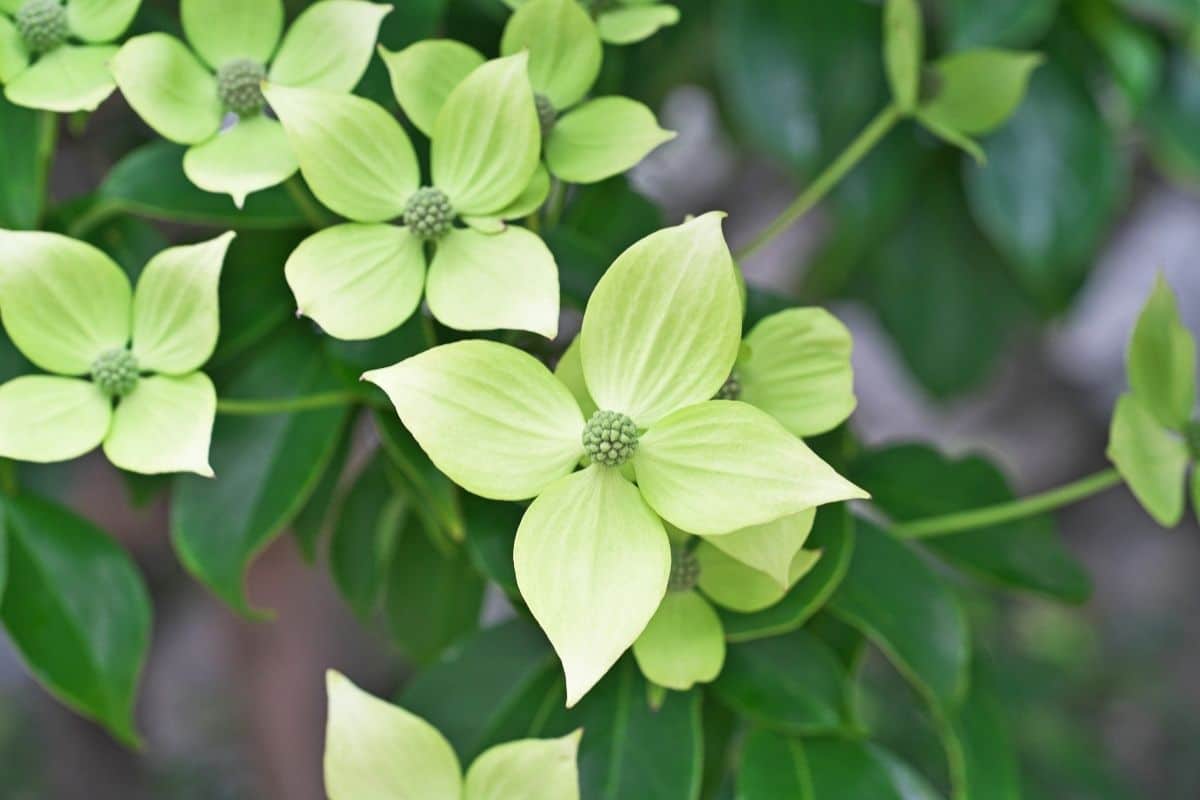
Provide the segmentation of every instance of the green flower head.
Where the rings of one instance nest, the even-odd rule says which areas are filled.
[[[229,194],[240,208],[249,194],[277,185],[296,173],[297,160],[279,123],[263,112],[267,104],[261,88],[265,79],[276,85],[348,92],[359,82],[369,63],[382,19],[392,10],[390,5],[360,0],[320,0],[303,11],[284,35],[284,5],[282,0],[180,0],[183,33],[191,47],[168,34],[152,33],[130,39],[111,61],[112,76],[134,110],[163,137],[189,147],[182,163],[189,179],[202,190]]]
[[[124,34],[137,12],[142,0],[0,0],[0,84],[4,85],[6,98],[16,105],[64,113],[93,110],[111,94],[115,86],[107,64],[118,48],[109,44]]]
[[[608,44],[619,45],[633,44],[645,40],[662,28],[676,24],[680,18],[679,10],[673,6],[648,0],[567,0],[594,18],[600,38]],[[510,7],[518,11],[538,0],[503,0]]]
[[[328,710],[324,761],[325,789],[330,800],[362,800],[366,798],[425,798],[441,800],[501,800],[509,798],[543,798],[547,800],[579,800],[579,781],[576,763],[581,731],[550,740],[527,739],[494,746],[479,755],[464,774],[451,744],[427,722],[409,712],[362,691],[341,674],[331,671],[327,676]]]
[[[234,235],[229,233],[205,243],[167,249],[149,261],[134,292],[124,272],[109,257],[89,245],[52,233],[0,231],[0,318],[12,342],[30,362],[52,374],[21,376],[0,386],[0,457],[45,463],[76,458],[101,444],[110,461],[121,469],[148,474],[188,471],[211,477],[208,453],[217,402],[213,383],[199,370],[215,349],[219,328],[217,287],[225,254]]]
[[[1198,424],[1194,417],[1196,398],[1196,344],[1194,338],[1180,320],[1175,298],[1167,282],[1160,276],[1134,328],[1127,352],[1127,374],[1130,390],[1118,399],[1111,421],[1108,456],[1141,504],[1154,519],[1165,527],[1174,527],[1181,521],[1186,505],[1185,490],[1188,468],[1200,458]],[[1200,471],[1193,467],[1190,481],[1193,510],[1200,515]]]
[[[550,182],[538,161],[540,134],[524,54],[481,63],[448,94],[436,117],[431,140],[431,182],[423,185],[413,147],[399,122],[378,105],[361,98],[324,91],[267,86],[266,95],[282,123],[311,191],[328,207],[353,222],[324,229],[302,242],[288,259],[285,272],[300,311],[338,339],[376,338],[398,327],[415,312],[423,292],[432,313],[442,324],[462,330],[519,329],[555,337],[559,314],[558,270],[551,252],[536,234],[504,221],[528,215],[544,201]]]
[[[671,549],[664,523],[713,540],[865,493],[842,478],[771,416],[742,401],[712,401],[732,370],[740,348],[741,302],[735,268],[721,232],[721,214],[711,213],[644,238],[621,255],[597,285],[584,314],[580,348],[581,373],[594,409],[583,410],[569,388],[531,355],[492,341],[463,341],[441,346],[364,377],[385,389],[403,422],[440,470],[470,492],[500,501],[534,498],[518,529],[514,557],[519,590],[564,663],[569,705],[578,701],[641,635],[663,602],[671,572]],[[617,445],[616,454],[599,446],[604,440]]]
[[[596,24],[576,0],[529,0],[515,12],[506,26],[500,49],[505,56],[527,51],[530,83],[533,89],[546,167],[553,176],[570,183],[593,183],[623,172],[637,164],[653,149],[676,135],[659,127],[652,111],[642,104],[621,96],[585,99],[599,75],[603,56],[601,40]],[[453,87],[485,60],[483,56],[466,45],[450,40],[426,40],[398,52],[382,52],[398,102],[416,127],[429,135],[437,114]]]

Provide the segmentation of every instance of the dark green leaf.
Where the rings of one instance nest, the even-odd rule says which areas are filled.
[[[796,631],[785,636],[729,646],[722,673],[712,685],[713,692],[726,704],[743,716],[758,724],[783,733],[813,735],[832,734],[844,731],[848,725],[845,704],[847,694],[847,678],[840,661],[826,645],[805,631]]]
[[[426,524],[438,527],[448,538],[461,542],[465,535],[465,530],[457,487],[435,467],[392,410],[376,412],[375,419],[384,450],[398,470],[418,501],[413,510],[417,513],[426,517]]]
[[[965,212],[962,194],[953,175],[945,173],[924,177],[920,202],[913,205],[911,215],[868,263],[860,284],[861,290],[895,340],[906,363],[926,389],[938,397],[947,397],[967,390],[983,382],[1006,345],[1021,311],[1021,300],[1000,259],[977,232]]]
[[[111,256],[124,270],[134,284],[150,258],[170,245],[166,237],[150,224],[133,216],[119,215],[90,231],[86,240]]]
[[[385,458],[377,454],[358,476],[339,506],[331,535],[329,553],[330,571],[343,596],[360,618],[368,618],[377,606],[387,577],[396,543],[406,519],[405,503],[388,473],[389,466]],[[438,602],[431,596],[420,607],[423,612]]]
[[[756,730],[747,738],[743,752],[741,769],[738,780],[738,800],[777,800],[785,797],[791,800],[812,800],[813,793],[811,778],[801,741],[765,730]]]
[[[1174,51],[1168,62],[1164,80],[1145,110],[1143,122],[1149,137],[1149,151],[1158,166],[1168,177],[1194,186],[1200,184],[1200,59],[1185,48]]]
[[[855,549],[850,569],[829,606],[835,614],[859,630],[883,651],[904,676],[935,706],[953,708],[967,691],[970,641],[967,619],[954,592],[908,547],[868,522],[857,520]]]
[[[519,597],[513,561],[513,547],[516,531],[524,511],[522,505],[488,500],[463,492],[461,496],[466,526],[465,545],[472,560],[478,570],[500,586],[511,597]]]
[[[943,739],[947,747],[956,800],[1016,800],[1021,797],[1021,784],[1017,759],[1005,711],[983,659],[977,655],[971,673],[969,693],[963,703],[945,716]]]
[[[97,191],[91,214],[103,217],[122,212],[169,221],[240,228],[290,228],[307,227],[307,222],[284,186],[279,186],[250,195],[243,209],[239,210],[228,196],[206,192],[194,186],[182,172],[183,147],[161,140],[147,145],[132,152],[113,167]]]
[[[1167,27],[1173,28],[1181,32],[1190,31],[1200,20],[1200,7],[1192,0],[1118,0],[1119,4],[1132,13]]]
[[[439,662],[419,672],[400,697],[401,705],[429,721],[449,739],[465,763],[470,762],[484,750],[496,744],[533,735],[537,719],[565,701],[559,661],[537,627],[520,620],[515,620],[477,633],[446,651]]]
[[[55,131],[58,121],[56,114],[14,106],[0,95],[0,198],[0,228],[21,229],[33,229],[38,227],[47,193],[47,169],[52,155]]]
[[[122,742],[135,746],[138,740],[132,716],[138,679],[148,650],[151,624],[150,598],[133,560],[107,534],[61,507],[29,495],[4,499],[2,520],[7,533],[8,581],[0,611],[6,630],[30,670],[45,687],[74,710],[105,725]]]
[[[209,457],[217,476],[213,480],[189,475],[177,477],[171,512],[172,540],[180,560],[191,573],[240,613],[252,614],[243,587],[244,574],[251,559],[289,524],[310,496],[335,450],[348,415],[347,408],[329,408],[299,413],[262,416],[218,416]],[[232,381],[223,393],[233,398],[274,398],[304,395],[334,389],[339,385],[314,337],[306,331],[303,322],[295,322],[259,352],[245,370]]]
[[[696,691],[685,693],[669,692],[659,710],[652,710],[647,701],[647,686],[632,658],[626,657],[572,711],[563,710],[561,694],[555,706],[556,713],[539,736],[561,735],[582,727],[586,733],[581,742],[578,760],[582,800],[697,800],[702,780],[703,733],[701,727],[700,693]]]
[[[859,2],[828,2],[824,0],[725,0],[718,4],[716,24],[716,55],[721,89],[732,120],[751,146],[788,165],[800,175],[811,176],[825,165],[853,139],[885,102],[884,70],[880,55],[882,22],[878,8]]]
[[[436,530],[429,530],[419,515],[411,513],[391,556],[385,591],[385,615],[391,637],[415,663],[424,664],[434,661],[450,644],[478,627],[482,605],[484,582],[474,570],[461,546],[448,544]]]
[[[284,278],[284,266],[289,255],[304,236],[300,231],[248,231],[239,233],[230,246],[221,274],[219,306],[221,319],[219,343],[210,365],[225,365],[265,338],[295,316],[296,304]]]
[[[852,465],[852,479],[872,495],[872,502],[895,521],[910,521],[1005,502],[1015,497],[1000,470],[979,455],[952,460],[923,445],[899,445],[867,454]],[[1052,517],[1043,515],[962,533],[925,539],[924,544],[946,560],[973,573],[1008,586],[1040,592],[1070,602],[1083,602],[1090,595],[1090,582],[1084,570],[1062,544]]]
[[[1091,99],[1055,64],[1047,64],[1035,73],[1028,96],[1011,121],[987,141],[988,164],[967,166],[967,185],[970,207],[983,229],[1013,265],[1023,285],[1042,307],[1053,312],[1064,308],[1085,279],[1094,254],[1126,192],[1126,165],[1112,129],[1105,123]]]
[[[338,510],[339,492],[353,438],[354,425],[350,424],[341,438],[339,445],[304,507],[292,522],[292,531],[306,560],[311,563],[316,560],[322,535],[331,527],[335,514]]]
[[[854,546],[853,521],[845,504],[822,507],[818,512],[813,530],[806,544],[806,548],[822,550],[822,557],[807,575],[777,604],[761,611],[750,614],[741,614],[719,608],[728,641],[739,642],[780,635],[797,629],[822,608],[837,588],[848,570]]]
[[[976,0],[949,0],[946,21],[950,50],[960,50],[976,47],[995,47],[1018,48],[1027,47],[1040,39],[1051,27],[1059,8],[1059,0],[989,0],[983,3]]]

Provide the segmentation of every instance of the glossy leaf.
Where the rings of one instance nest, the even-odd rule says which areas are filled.
[[[436,347],[391,367],[366,373],[364,379],[377,384],[389,395],[402,421],[439,469],[470,492],[494,499],[507,500],[531,498],[568,472],[583,455],[582,435],[584,420],[568,390],[534,357],[509,346],[481,340],[466,340]]]
[[[183,477],[176,480],[171,511],[171,536],[176,553],[188,571],[241,614],[253,613],[242,588],[244,573],[251,559],[300,511],[335,450],[347,415],[345,408],[328,408],[297,413],[247,417],[221,416],[214,431],[210,457],[217,478]],[[227,395],[234,398],[281,397],[309,394],[338,387],[325,358],[309,336],[294,323],[257,354],[251,365],[228,384]]]
[[[711,401],[689,406],[662,419],[641,437],[632,461],[643,496],[655,511],[680,529],[700,535],[726,534],[754,525],[762,524],[824,504],[867,495],[842,477],[767,414],[744,403],[732,401]]]
[[[959,50],[974,47],[1024,47],[1034,44],[1053,24],[1060,6],[1060,0],[996,0],[986,3],[979,3],[974,0],[951,0],[947,7],[947,28],[952,49]]]
[[[29,229],[37,227],[45,200],[49,154],[46,144],[52,128],[59,124],[55,118],[13,104],[0,96],[0,172],[6,177],[0,183],[0,227],[14,229]],[[5,23],[0,19],[0,31]]]
[[[648,427],[675,410],[713,398],[728,376],[738,353],[741,311],[732,260],[721,231],[721,214],[711,212],[681,225],[654,232],[625,251],[612,265],[594,289],[584,316],[581,345],[583,369],[590,393],[600,408],[630,415],[639,427]]]
[[[27,494],[1,500],[0,520],[7,534],[8,578],[0,615],[10,639],[35,677],[69,707],[105,725],[124,744],[135,746],[138,740],[132,717],[138,679],[148,651],[151,625],[150,597],[137,569],[125,551],[100,529],[56,505]]]
[[[528,70],[533,90],[546,97],[555,109],[565,109],[578,103],[589,91],[599,75],[603,55],[600,37],[590,16],[576,0],[531,0],[520,7],[507,22],[501,42],[501,54],[508,56],[525,50],[529,52]]]
[[[390,411],[379,411],[374,416],[375,424],[380,433],[383,446],[393,464],[400,471],[406,484],[423,499],[423,504],[414,509],[418,514],[425,510],[430,514],[435,526],[439,526],[447,537],[455,541],[463,540],[465,533],[465,525],[459,502],[459,488],[434,465],[396,415]]]
[[[377,454],[355,478],[353,484],[339,503],[332,527],[329,549],[329,569],[335,583],[354,612],[364,620],[369,620],[379,603],[398,539],[409,515],[396,485],[389,476],[386,459]]]
[[[538,166],[540,147],[539,123],[526,67],[528,56],[522,53],[488,62],[476,69],[452,90],[435,120],[430,154],[433,184],[447,194],[455,211],[468,216],[491,214],[505,207],[525,189]]]
[[[371,59],[381,22],[393,10],[390,5],[360,0],[326,0],[311,5],[302,12],[288,30],[271,65],[268,79],[283,86],[318,88],[344,92],[352,90],[362,77]]]
[[[898,523],[1011,501],[1015,497],[1001,471],[980,455],[953,459],[921,445],[900,445],[870,453],[855,463],[850,474],[872,494],[872,502]],[[956,534],[930,538],[923,543],[940,557],[979,576],[1008,586],[1041,592],[1069,602],[1084,602],[1091,592],[1087,573],[1061,542],[1052,518],[1042,515]],[[930,486],[940,487],[936,493],[928,492]]]
[[[945,729],[943,736],[948,752],[951,776],[955,786],[955,798],[974,800],[1011,800],[1022,796],[1022,783],[1020,766],[1008,719],[1010,715],[989,668],[985,662],[990,657],[985,653],[976,653],[970,677],[970,692],[962,704],[941,722]]]
[[[595,685],[645,629],[666,591],[670,565],[670,550],[663,526],[630,483],[614,469],[594,466],[556,481],[538,496],[521,521],[514,547],[514,561],[520,593],[562,660],[567,683],[567,706],[573,706]]]
[[[1126,394],[1118,398],[1111,422],[1107,455],[1114,464],[1135,496],[1148,513],[1161,525],[1169,528],[1178,524],[1184,512],[1184,481],[1189,460],[1187,445],[1178,436],[1164,428],[1153,414],[1136,395]]]
[[[977,49],[947,56],[931,65],[935,91],[933,97],[923,102],[919,109],[919,118],[964,135],[988,134],[1004,123],[1016,110],[1024,98],[1031,74],[1041,62],[1041,56],[1036,54],[992,49]]]
[[[1152,413],[1162,425],[1180,431],[1192,417],[1196,398],[1196,341],[1180,320],[1174,293],[1160,273],[1134,328],[1127,351],[1127,370],[1130,387],[1141,405]]]
[[[810,735],[831,734],[844,730],[848,723],[845,701],[848,689],[845,671],[828,647],[807,632],[797,631],[785,636],[731,646],[721,675],[713,685],[713,691],[720,700],[751,721],[783,733]]]
[[[850,569],[829,605],[835,615],[857,628],[882,650],[897,668],[931,703],[949,709],[955,708],[967,692],[970,640],[967,619],[953,590],[906,546],[867,522],[858,521],[855,549]]]
[[[419,171],[411,143],[398,122],[381,107],[362,98],[320,89],[293,89],[271,84],[265,91],[266,97],[282,123],[306,181],[318,199],[332,210],[357,222],[383,222],[400,216],[419,181]]]
[[[1048,66],[1035,74],[1027,99],[1010,122],[988,141],[988,166],[967,168],[966,182],[969,205],[984,232],[1013,265],[1022,283],[1046,310],[1063,308],[1083,281],[1109,223],[1124,196],[1127,166],[1112,132],[1093,103],[1060,68]]]

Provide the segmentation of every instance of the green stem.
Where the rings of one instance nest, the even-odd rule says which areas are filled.
[[[350,405],[364,405],[376,408],[387,409],[386,405],[361,394],[349,391],[335,391],[287,398],[243,399],[220,398],[217,403],[217,413],[227,415],[250,416],[289,413]]]
[[[318,205],[297,173],[285,182],[285,186],[291,198],[310,225],[316,230],[320,230],[329,226],[330,220],[325,211]]]
[[[566,187],[564,183],[556,178],[554,178],[551,185],[551,189],[545,205],[545,226],[547,231],[551,231],[559,225],[564,208],[566,197]]]
[[[972,530],[1013,521],[1054,510],[1086,498],[1112,487],[1123,481],[1116,469],[1109,468],[1048,491],[1007,502],[956,513],[899,523],[891,528],[893,533],[902,538],[912,539],[927,538]]]
[[[102,201],[98,201],[72,222],[68,228],[68,234],[74,239],[84,239],[98,227],[121,213],[119,205]]]
[[[42,205],[39,213],[44,216],[45,208],[48,201],[48,191],[50,174],[56,149],[58,134],[58,118],[56,113],[48,111],[41,111],[38,121],[40,127],[37,154],[39,168],[38,179],[40,183],[38,188],[39,196],[42,200]]]
[[[0,493],[10,496],[15,496],[18,492],[18,484],[14,462],[7,459],[0,458]]]
[[[869,124],[835,161],[823,172],[785,209],[746,246],[736,253],[736,258],[742,259],[752,255],[801,218],[809,211],[853,169],[896,124],[902,118],[902,114],[894,105],[889,105],[876,117]]]

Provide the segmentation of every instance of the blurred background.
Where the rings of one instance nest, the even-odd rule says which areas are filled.
[[[919,440],[954,456],[980,452],[1001,466],[1020,493],[1048,488],[1102,468],[1111,405],[1123,386],[1123,346],[1159,270],[1176,290],[1187,325],[1200,331],[1200,2],[1196,0],[932,0],[925,5],[933,55],[981,45],[1040,50],[1046,57],[1016,118],[984,142],[989,162],[983,167],[907,125],[894,132],[828,203],[742,265],[751,284],[800,303],[825,303],[854,330],[858,408],[851,429],[867,447]],[[0,639],[0,796],[10,800],[319,799],[326,668],[340,668],[383,695],[401,685],[407,666],[378,630],[355,620],[321,567],[306,563],[292,537],[280,537],[249,573],[249,596],[276,616],[265,624],[243,621],[186,575],[171,552],[163,501],[141,506],[117,473],[99,457],[38,474],[45,488],[114,535],[134,553],[154,592],[155,628],[138,714],[147,745],[130,753],[56,703],[28,678],[8,644]],[[1194,513],[1175,531],[1161,531],[1120,487],[1059,514],[1060,531],[1093,578],[1092,597],[1080,607],[964,584],[978,636],[994,661],[1021,754],[1027,797],[1060,800],[1200,797],[1200,545]],[[679,136],[620,182],[588,197],[610,209],[614,228],[642,230],[711,208],[725,209],[730,242],[744,243],[851,140],[887,97],[878,55],[880,8],[860,0],[681,0],[684,22],[633,48],[608,48],[600,88],[645,100]],[[117,96],[90,118],[64,119],[50,191],[58,203],[91,192],[120,157],[152,136]],[[382,37],[390,49],[433,34],[457,37],[493,54],[507,11],[499,0],[401,0]],[[913,698],[879,658],[868,662],[863,702],[896,750],[937,775],[946,768]],[[171,30],[175,3],[148,1],[136,26]],[[364,81],[371,95],[385,100],[378,63]],[[487,606],[490,619],[506,613],[498,601]],[[559,243],[560,263],[579,256]]]

